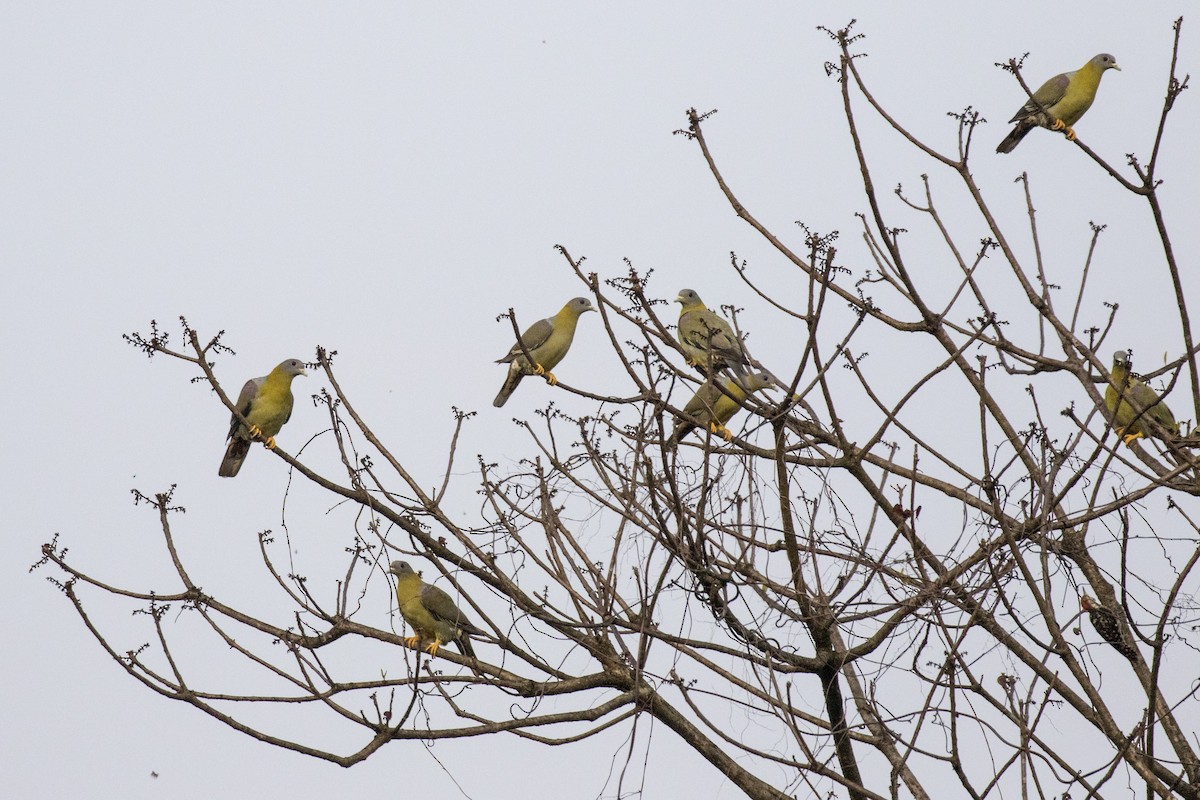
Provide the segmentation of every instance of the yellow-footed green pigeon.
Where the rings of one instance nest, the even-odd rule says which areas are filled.
[[[1068,140],[1073,141],[1076,137],[1072,127],[1093,104],[1103,73],[1109,69],[1120,69],[1113,56],[1104,52],[1095,56],[1078,70],[1057,75],[1044,83],[1016,113],[1010,121],[1018,124],[997,146],[997,153],[1010,153],[1032,128],[1039,126],[1054,130],[1064,130]]]
[[[509,371],[502,386],[493,403],[495,407],[502,407],[519,384],[525,375],[544,375],[548,383],[554,385],[557,381],[551,370],[561,362],[571,346],[579,318],[584,312],[597,310],[587,298],[577,297],[568,302],[553,316],[534,323],[521,336],[521,344],[515,344],[505,356],[495,363],[509,363]],[[533,360],[532,365],[523,353],[527,351]]]
[[[778,381],[765,371],[738,376],[726,376],[718,379],[720,383],[714,383],[712,379],[704,382],[685,406],[683,412],[689,419],[676,421],[668,444],[675,445],[696,426],[692,420],[697,420],[708,427],[711,432],[722,437],[727,441],[732,440],[732,434],[725,426],[741,407],[749,393],[779,385]]]
[[[227,449],[219,469],[219,476],[232,477],[237,475],[249,451],[252,440],[262,440],[269,449],[275,449],[274,437],[289,419],[293,408],[292,381],[298,375],[306,375],[303,362],[297,359],[288,359],[275,367],[268,375],[246,381],[235,404],[238,411],[247,421],[244,425],[236,415],[232,415]]]
[[[1140,380],[1130,375],[1131,359],[1125,351],[1118,351],[1114,353],[1110,383],[1105,390],[1105,405],[1111,416],[1114,430],[1122,437],[1127,445],[1137,438],[1147,435],[1154,435],[1160,438],[1178,437],[1180,428],[1172,412],[1155,391]]]
[[[689,364],[713,372],[722,367],[728,367],[740,373],[746,372],[749,361],[741,341],[724,319],[706,307],[696,291],[689,289],[682,289],[674,301],[682,304],[677,331],[677,337]]]
[[[402,617],[414,631],[414,635],[405,640],[408,647],[419,646],[431,655],[436,655],[439,646],[452,641],[465,656],[472,659],[476,658],[468,635],[482,635],[483,631],[469,622],[447,593],[437,587],[424,583],[410,565],[403,561],[393,561],[388,571],[396,577],[396,597]]]

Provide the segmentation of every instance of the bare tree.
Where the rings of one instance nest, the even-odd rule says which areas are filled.
[[[281,570],[271,535],[260,541],[266,573],[291,604],[289,615],[235,606],[203,591],[180,558],[172,537],[172,492],[136,497],[154,508],[180,587],[171,595],[112,585],[72,561],[56,539],[42,553],[66,575],[57,581],[101,646],[136,680],[262,741],[349,767],[391,743],[507,733],[546,744],[568,744],[648,715],[671,731],[750,797],[986,797],[1015,788],[1039,796],[1106,797],[1121,785],[1153,797],[1200,798],[1196,619],[1199,469],[1192,439],[1157,429],[1125,444],[1105,403],[1109,381],[1110,331],[1119,306],[1098,307],[1084,296],[1101,226],[1097,224],[1075,287],[1064,290],[1047,279],[1030,179],[1021,177],[1029,212],[1026,231],[1003,231],[968,168],[981,117],[970,107],[956,114],[957,151],[943,154],[917,139],[873,96],[859,71],[851,28],[829,32],[838,52],[826,69],[838,83],[863,188],[862,247],[849,265],[828,236],[809,232],[797,250],[738,201],[703,133],[708,115],[689,110],[686,130],[732,208],[805,283],[803,293],[760,285],[735,254],[732,266],[767,306],[791,319],[789,362],[766,364],[787,391],[748,395],[729,442],[703,426],[674,445],[669,435],[698,384],[721,376],[687,368],[658,290],[639,269],[602,281],[562,248],[562,255],[592,298],[631,388],[620,396],[558,383],[582,417],[555,403],[525,425],[530,449],[517,470],[478,463],[479,515],[468,525],[448,509],[459,464],[458,434],[474,415],[462,411],[441,478],[413,474],[354,408],[353,393],[339,384],[331,355],[318,347],[315,362],[332,388],[319,394],[344,471],[324,476],[281,448],[273,452],[297,474],[356,509],[356,537],[344,563],[307,577]],[[1167,366],[1143,378],[1156,393],[1200,419],[1200,380],[1187,300],[1159,197],[1158,163],[1169,114],[1189,79],[1179,78],[1173,54],[1160,122],[1147,159],[1129,155],[1123,169],[1107,164],[1081,140],[1062,145],[1111,176],[1110,190],[1143,198],[1162,248],[1142,267],[1169,275],[1178,330]],[[382,581],[392,558],[406,558],[443,586],[486,634],[477,662],[452,651],[405,651],[402,633],[360,623],[369,581]],[[875,159],[859,134],[868,119],[960,183],[987,237],[970,253],[945,219],[927,175],[917,196],[898,188],[892,207],[875,186]],[[170,605],[210,626],[214,639],[280,688],[272,695],[198,684],[179,656]],[[359,732],[360,746],[343,753],[249,720],[248,707],[305,706]],[[181,348],[158,328],[126,337],[145,352],[187,362],[231,412],[235,408],[211,369],[223,337],[204,339],[184,321]],[[154,643],[127,650],[90,615],[88,601],[99,593],[145,608]],[[404,674],[370,674],[327,655],[335,646],[406,654]],[[896,209],[914,213],[940,246],[908,249]],[[862,357],[870,349],[904,354],[902,368],[873,373]],[[762,736],[734,736],[724,723],[733,713],[754,721]],[[1034,243],[1033,259],[1019,258],[1014,238]],[[950,263],[954,282],[929,266]],[[1025,85],[1016,60],[1004,65]]]

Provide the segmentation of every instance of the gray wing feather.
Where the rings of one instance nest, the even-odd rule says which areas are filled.
[[[448,623],[463,632],[476,634],[481,633],[480,629],[469,621],[447,593],[439,588],[428,584],[422,584],[421,597],[422,604],[436,620]]]
[[[249,413],[251,405],[267,376],[263,376],[246,381],[234,405],[243,417]],[[231,415],[231,426],[227,439],[235,434],[240,424],[236,415]]]
[[[1016,122],[1030,115],[1040,113],[1039,109],[1034,100],[1047,110],[1062,99],[1065,95],[1073,72],[1060,74],[1046,81],[1034,94],[1034,99],[1027,101],[1009,122]]]
[[[457,625],[462,619],[462,614],[448,594],[439,588],[425,583],[421,590],[421,602],[435,619],[452,623]]]
[[[553,324],[551,319],[542,319],[530,326],[521,337],[521,341],[530,353],[545,344],[553,332]],[[508,363],[522,355],[521,345],[514,345],[508,353],[496,363]]]

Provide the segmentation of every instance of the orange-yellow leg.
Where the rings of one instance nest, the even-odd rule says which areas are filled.
[[[535,375],[544,376],[548,383],[552,386],[557,384],[557,380],[553,373],[548,371],[539,363],[533,363],[533,371]]]
[[[247,428],[252,440],[261,440],[268,449],[275,450],[276,444],[273,436],[268,436],[264,437],[264,433],[261,428],[251,423]]]
[[[1114,431],[1127,446],[1133,441],[1138,438],[1143,438],[1143,432],[1138,432],[1127,434],[1125,432],[1128,428],[1120,427],[1114,427]]]
[[[732,433],[727,428],[721,424],[716,422],[712,422],[709,427],[711,432],[714,434],[719,435],[727,442],[731,441],[733,437]]]
[[[423,639],[418,635],[412,635],[404,639],[405,645],[411,649],[420,649],[432,656],[436,656],[438,649],[442,642],[436,639],[427,645],[422,646]]]
[[[1076,139],[1076,135],[1072,128],[1060,119],[1056,119],[1052,127],[1052,130],[1064,130],[1066,138],[1070,141],[1074,141]]]

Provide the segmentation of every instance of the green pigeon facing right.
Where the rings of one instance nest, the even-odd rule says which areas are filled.
[[[492,405],[498,408],[504,405],[525,375],[545,375],[547,382],[554,385],[557,381],[551,370],[561,362],[571,346],[579,318],[584,312],[597,310],[587,298],[577,297],[568,302],[552,317],[540,320],[532,325],[522,334],[520,344],[514,344],[507,354],[495,363],[509,363],[509,372]],[[533,365],[524,355],[525,350],[532,357]]]
[[[307,375],[301,360],[290,359],[280,363],[268,375],[246,381],[234,405],[248,424],[243,424],[236,415],[232,415],[227,449],[219,469],[220,477],[233,477],[237,475],[249,451],[252,440],[262,440],[269,450],[275,448],[274,438],[291,416],[294,400],[291,389],[292,380],[298,375]]]
[[[715,370],[726,366],[738,372],[746,372],[749,361],[741,341],[734,332],[728,322],[705,306],[698,293],[690,289],[682,289],[674,301],[682,304],[677,329],[677,337],[689,365]]]
[[[1105,391],[1105,405],[1111,416],[1114,429],[1127,445],[1137,438],[1152,435],[1163,438],[1179,436],[1179,426],[1172,412],[1155,391],[1140,380],[1130,375],[1131,359],[1126,351],[1118,351],[1114,353],[1110,382]]]
[[[409,648],[419,646],[431,655],[435,655],[442,644],[454,642],[465,657],[476,658],[468,635],[482,635],[483,631],[470,623],[445,591],[425,583],[406,561],[393,561],[388,571],[396,577],[396,595],[401,615],[415,633],[404,641]]]
[[[1000,143],[995,150],[999,153],[1010,153],[1032,128],[1039,126],[1052,130],[1064,130],[1068,141],[1074,141],[1075,135],[1072,127],[1093,104],[1103,73],[1109,69],[1121,70],[1112,54],[1102,53],[1095,56],[1078,70],[1057,75],[1045,82],[1017,112],[1010,121],[1018,124]]]
[[[714,434],[721,436],[727,441],[732,440],[732,434],[725,426],[741,407],[749,393],[780,385],[778,381],[765,371],[741,376],[728,376],[721,378],[719,385],[710,380],[703,382],[683,410],[686,417],[700,421]],[[677,421],[668,442],[670,446],[676,445],[697,425],[689,419]]]

